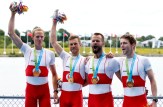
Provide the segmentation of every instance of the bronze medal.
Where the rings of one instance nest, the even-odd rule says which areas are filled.
[[[38,77],[40,73],[41,72],[35,71],[33,72],[33,76]]]
[[[68,82],[73,83],[74,81],[73,77],[69,77],[68,80]]]
[[[39,70],[40,71],[36,71],[34,68],[33,72],[33,76],[38,77],[40,75],[41,71]]]
[[[92,78],[91,82],[94,84],[97,84],[99,80],[97,79],[99,78]]]
[[[127,86],[130,88],[134,86],[134,82],[132,81],[127,81]]]

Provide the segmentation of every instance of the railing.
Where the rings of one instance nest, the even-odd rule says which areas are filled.
[[[23,96],[0,96],[0,107],[24,107],[24,105],[25,97]],[[117,96],[119,97],[114,97],[114,107],[121,107],[123,102],[123,97],[121,97]],[[163,107],[163,97],[161,96],[157,98],[159,99],[158,100],[157,107]],[[86,107],[88,106],[88,97],[84,97],[83,99],[84,105],[83,103],[84,107]],[[59,107],[59,104],[53,104],[53,97],[51,97],[51,103],[52,107]],[[153,97],[147,97],[149,104],[152,102]]]

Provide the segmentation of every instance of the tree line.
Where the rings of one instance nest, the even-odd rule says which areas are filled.
[[[62,28],[60,28],[57,32],[57,39],[62,47],[63,45],[63,39],[64,41],[64,47],[67,47],[68,45],[68,37],[72,34],[66,30]],[[110,47],[110,45],[112,46],[113,47],[120,47],[120,42],[118,36],[114,35],[116,36],[107,35],[107,38],[105,40],[105,47]],[[12,46],[12,41],[9,36],[5,36],[4,37],[5,33],[1,28],[0,31],[0,48],[3,48],[4,46],[4,40],[6,40],[6,48],[11,48]],[[31,30],[26,30],[28,31],[22,32],[26,35],[21,36],[21,32],[20,34],[19,30],[15,29],[15,33],[21,38],[24,43],[27,43],[27,41],[29,45],[30,44],[32,46],[34,44],[32,39],[29,35],[28,37],[28,32],[31,32]],[[43,44],[45,48],[49,48],[49,35],[50,31],[45,31],[45,37],[44,42]],[[153,35],[148,35],[146,36],[136,37],[137,41],[144,42],[142,41],[153,39],[151,38],[155,38],[155,36]],[[90,37],[86,36],[79,35],[81,38],[81,40],[90,40]],[[163,41],[163,37],[160,37],[159,40]],[[111,44],[110,43],[109,39],[110,40],[111,39],[112,40]],[[16,47],[14,44],[14,48]],[[50,47],[51,49],[51,44]]]

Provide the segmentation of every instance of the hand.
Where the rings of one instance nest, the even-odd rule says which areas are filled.
[[[17,11],[17,2],[12,2],[10,5],[9,9],[10,9],[12,13],[16,13]]]
[[[64,13],[60,13],[58,9],[56,10],[55,11],[52,17],[53,19],[53,21],[56,25],[57,22],[64,23],[65,20],[67,20],[67,18],[65,14]]]
[[[148,90],[145,86],[145,90],[147,96],[148,94]]]
[[[57,82],[58,86],[58,91],[60,91],[62,87],[62,83],[63,83],[61,79],[62,78],[58,78]]]
[[[113,58],[114,56],[112,52],[108,52],[110,53],[106,54],[106,58]]]
[[[59,102],[59,100],[58,93],[54,92],[54,104],[58,104]]]
[[[85,58],[84,63],[86,65],[90,58],[89,56]]]
[[[157,103],[153,101],[148,107],[157,107]]]
[[[57,23],[58,11],[60,10],[56,9],[54,12],[53,17],[53,22],[56,23]]]

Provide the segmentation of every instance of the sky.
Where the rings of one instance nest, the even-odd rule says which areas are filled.
[[[114,34],[121,35],[128,32],[135,35],[142,36],[142,35],[146,36],[150,34],[155,36],[157,38],[163,36],[163,15],[162,0],[23,0],[23,5],[27,5],[29,9],[28,11],[21,15],[17,14],[16,17],[15,28],[22,32],[28,30],[32,30],[35,26],[39,26],[45,30],[45,31],[49,31],[51,29],[52,21],[51,17],[56,9],[59,9],[60,12],[64,12],[68,18],[64,24],[58,24],[57,29],[61,28],[65,29],[71,33],[76,34],[83,34],[81,35],[90,34],[96,32],[104,33],[104,35],[109,34]],[[9,4],[14,1],[12,0],[0,0],[0,29],[4,30],[7,35],[8,23],[10,16]],[[21,0],[15,0],[18,4]]]

